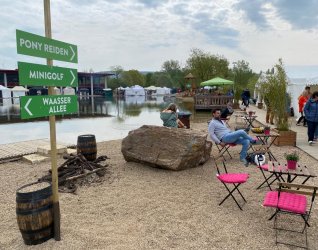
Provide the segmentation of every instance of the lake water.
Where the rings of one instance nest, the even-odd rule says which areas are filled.
[[[71,116],[56,116],[56,131],[57,141],[68,143],[76,144],[78,135],[87,134],[94,134],[96,138],[97,142],[110,140],[121,139],[127,136],[128,132],[143,125],[162,125],[159,112],[166,107],[169,103],[174,102],[178,104],[180,111],[188,111],[192,113],[191,118],[193,122],[196,118],[205,120],[210,116],[210,112],[196,113],[193,109],[193,103],[187,103],[177,102],[174,98],[166,96],[151,97],[137,96],[132,96],[121,99],[102,97],[83,97],[78,99],[79,112]],[[4,105],[0,106],[0,144],[37,139],[49,138],[49,125],[48,118],[40,120],[20,120],[19,103],[11,105]]]

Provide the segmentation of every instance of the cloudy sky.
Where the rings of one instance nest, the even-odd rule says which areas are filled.
[[[144,71],[149,70],[153,71],[160,70],[164,61],[172,59],[180,61],[184,66],[192,48],[197,48],[216,55],[222,55],[230,61],[244,60],[250,63],[250,67],[257,72],[271,68],[281,57],[291,77],[318,76],[318,0],[271,0],[265,1],[249,0],[118,0],[51,0],[51,11],[52,35],[54,39],[78,45],[79,65],[67,64],[55,61],[54,65],[76,67],[80,71],[92,69],[96,72],[110,69],[111,66],[120,65],[126,70],[135,69]],[[12,69],[17,68],[17,61],[44,63],[44,60],[16,54],[15,30],[18,29],[40,35],[44,35],[43,0],[26,0],[22,1],[0,0],[1,7],[0,22],[0,69]]]

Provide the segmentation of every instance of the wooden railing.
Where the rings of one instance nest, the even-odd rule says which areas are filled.
[[[211,109],[219,108],[221,109],[226,108],[228,102],[233,102],[233,96],[219,95],[208,95],[196,94],[194,98],[194,105],[196,110],[205,109]]]

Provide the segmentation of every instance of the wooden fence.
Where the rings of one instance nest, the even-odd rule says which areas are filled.
[[[205,109],[211,110],[216,108],[220,108],[221,109],[226,108],[228,102],[233,102],[233,96],[219,95],[208,95],[196,94],[194,98],[194,106],[196,110],[207,110]]]

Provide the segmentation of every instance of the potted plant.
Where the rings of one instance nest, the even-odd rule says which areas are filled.
[[[264,129],[264,133],[265,135],[269,135],[270,133],[270,127],[269,126],[265,126]]]
[[[267,73],[265,81],[261,86],[261,90],[262,96],[267,96],[269,102],[272,108],[272,113],[273,111],[276,126],[275,130],[280,135],[274,142],[275,145],[280,146],[285,146],[287,145],[292,146],[296,146],[296,132],[290,130],[290,124],[288,120],[289,115],[290,101],[290,97],[287,91],[287,76],[285,70],[283,66],[282,59],[279,59],[279,63],[274,66],[275,70],[269,71]]]
[[[294,151],[290,153],[285,153],[285,157],[287,161],[287,165],[288,169],[290,169],[295,170],[297,165],[297,163],[299,160],[299,155],[297,151]]]

